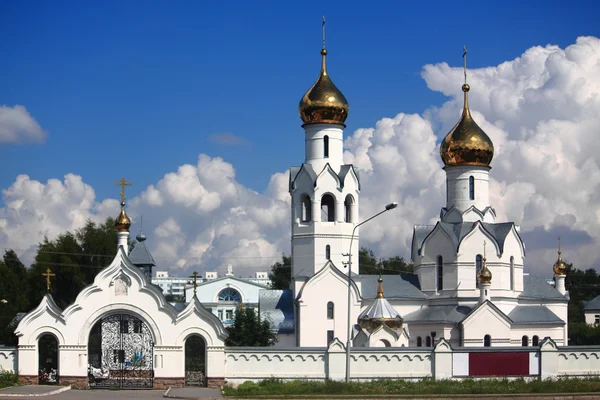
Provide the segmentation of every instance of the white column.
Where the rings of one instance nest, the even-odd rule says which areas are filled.
[[[344,222],[345,215],[344,202],[339,200],[340,199],[336,199],[335,204],[335,211],[336,221],[339,222]]]
[[[312,215],[311,217],[313,222],[320,222],[321,220],[321,203],[320,199],[314,199],[311,204],[312,208]]]
[[[555,275],[557,274],[554,275],[556,284],[556,289],[563,295],[567,294],[566,293],[565,281],[566,277],[565,275]]]
[[[487,283],[481,283],[479,284],[480,288],[480,298],[479,300],[481,304],[487,300],[490,300],[490,291],[489,291],[491,284]]]
[[[128,242],[129,232],[117,232],[117,242],[118,248],[122,246],[126,256],[127,254],[128,256]]]

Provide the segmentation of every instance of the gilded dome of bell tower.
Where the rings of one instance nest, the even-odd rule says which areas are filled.
[[[567,270],[567,266],[566,265],[563,261],[561,255],[562,253],[560,249],[560,236],[558,239],[558,256],[557,260],[553,266],[553,270],[555,275],[566,275]]]
[[[464,94],[464,103],[462,115],[458,122],[446,136],[442,142],[440,148],[440,154],[445,166],[458,166],[462,165],[483,166],[489,167],[494,154],[494,149],[492,141],[489,137],[477,124],[473,119],[470,112],[468,101],[468,93],[471,87],[467,84],[466,73],[466,56],[467,52],[465,47],[463,53],[465,82],[462,87]]]
[[[327,71],[326,64],[326,57],[328,53],[325,44],[325,19],[323,18],[322,30],[323,32],[323,47],[321,51],[322,59],[321,71],[318,78],[302,98],[299,104],[299,113],[304,124],[313,124],[322,123],[343,125],[348,115],[349,105],[346,99],[342,93],[333,83]]]

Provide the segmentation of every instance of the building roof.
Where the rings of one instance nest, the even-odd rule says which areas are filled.
[[[128,256],[131,263],[137,266],[142,265],[146,265],[157,266],[151,254],[147,248],[144,241],[137,241],[134,245]]]
[[[559,292],[555,287],[548,284],[545,278],[529,275],[523,275],[523,286],[524,284],[523,292],[519,296],[519,298],[542,299],[566,299],[566,297]]]
[[[205,280],[207,281],[197,283],[197,287],[205,286],[211,284],[223,281],[229,279],[247,284],[257,286],[261,288],[269,288],[269,286],[264,284],[253,281],[254,278],[240,278],[233,276],[229,276],[225,275],[214,279]],[[188,287],[192,287],[192,285],[188,285]]]
[[[404,320],[408,323],[458,323],[467,317],[472,310],[472,308],[467,306],[448,305],[444,306],[431,306],[422,308],[409,314],[405,315]]]
[[[407,274],[387,275],[383,275],[383,290],[387,299],[426,299],[428,296],[421,291],[417,275]],[[366,299],[375,299],[377,295],[378,281],[378,275],[358,275],[353,278],[361,283],[361,296]]]
[[[261,319],[265,319],[270,322],[272,327],[276,329],[278,333],[294,333],[294,300],[292,290],[282,290],[266,289],[259,291],[259,314]]]
[[[513,324],[541,324],[545,323],[562,324],[566,323],[545,306],[537,305],[539,306],[516,306],[507,316],[512,320]]]
[[[593,299],[585,303],[584,310],[600,310],[600,296],[598,296]]]

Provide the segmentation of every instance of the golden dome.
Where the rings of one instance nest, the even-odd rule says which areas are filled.
[[[118,217],[116,218],[115,223],[115,227],[118,233],[119,232],[128,232],[131,225],[131,222],[128,216],[126,215],[125,210],[125,201],[121,201],[121,211]]]
[[[440,148],[440,154],[443,161],[446,166],[472,165],[475,166],[489,166],[492,160],[494,153],[494,149],[492,141],[487,135],[476,123],[471,116],[468,104],[468,92],[470,89],[469,85],[465,83],[462,87],[464,94],[464,103],[463,112],[461,118],[458,122],[446,136],[442,142]]]
[[[486,262],[486,258],[484,256],[483,260],[483,264],[481,269],[478,273],[477,275],[478,283],[481,284],[491,284],[492,279],[492,275],[491,271],[487,268]]]
[[[555,275],[566,275],[567,268],[566,264],[562,261],[561,254],[562,254],[560,248],[560,236],[559,238],[558,258],[557,260],[553,266],[553,270]]]
[[[327,72],[326,65],[326,61],[327,49],[321,49],[322,63],[320,75],[316,81],[304,95],[301,100],[299,106],[299,113],[304,124],[315,124],[319,123],[338,124],[343,125],[348,115],[349,107],[347,100],[341,92],[333,83]]]

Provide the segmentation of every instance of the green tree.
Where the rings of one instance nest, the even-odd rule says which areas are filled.
[[[244,308],[240,307],[237,311],[232,325],[226,328],[229,335],[225,342],[225,346],[240,346],[265,347],[274,345],[277,341],[277,335],[272,329],[270,322],[267,320],[260,321],[260,318],[252,308]]]
[[[359,272],[363,275],[372,275],[381,273],[390,275],[404,273],[413,273],[413,263],[407,263],[404,258],[397,256],[382,259],[378,261],[373,251],[365,247],[361,247],[359,251]]]
[[[592,268],[585,270],[579,270],[573,267],[573,264],[565,262],[567,268],[565,285],[569,293],[570,299],[568,307],[568,320],[569,324],[584,322],[583,310],[585,302],[591,300],[600,294],[600,276],[596,270]]]
[[[0,262],[0,300],[4,300],[0,305],[0,344],[14,345],[17,344],[17,337],[13,334],[16,327],[12,322],[17,313],[26,310],[29,304],[27,280],[26,278],[27,274],[25,267],[21,262],[15,252],[11,250],[7,250]]]
[[[290,289],[291,285],[291,257],[287,256],[284,253],[282,256],[282,260],[277,262],[271,266],[271,269],[269,273],[269,279],[271,280],[273,289],[284,289],[282,290]]]

